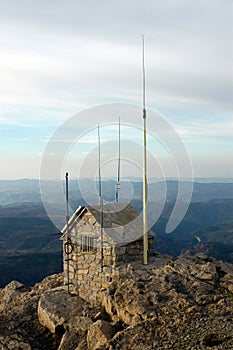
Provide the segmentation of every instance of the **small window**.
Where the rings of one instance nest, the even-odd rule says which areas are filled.
[[[80,248],[81,252],[91,252],[95,250],[96,250],[95,240],[93,236],[85,235],[81,234],[80,237]]]

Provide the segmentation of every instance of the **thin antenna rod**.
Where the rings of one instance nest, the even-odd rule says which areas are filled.
[[[99,168],[99,200],[101,199],[102,195],[101,180],[101,151],[100,136],[100,128],[98,123],[98,140],[99,156],[99,162],[98,160]]]
[[[101,248],[101,270],[103,271],[104,260],[103,249],[103,200],[102,196],[101,177],[101,152],[100,133],[100,128],[98,123],[98,138],[99,156],[99,196],[100,214],[100,230]]]
[[[69,201],[68,194],[69,196],[68,191],[68,172],[67,172],[65,177],[66,181],[66,223],[68,228],[69,218]]]
[[[121,156],[120,151],[121,151],[120,148],[120,116],[119,119],[119,127],[118,144],[118,171],[117,176],[116,193],[116,202],[120,201],[119,200],[119,196],[120,184],[120,154]]]
[[[146,86],[145,65],[145,58],[144,39],[144,35],[142,35],[142,80],[143,96],[142,95],[143,102],[143,119],[144,123],[143,138],[143,188],[143,264],[146,265],[148,264],[148,234],[147,213],[147,155],[146,122]]]
[[[65,176],[66,184],[66,223],[67,241],[65,244],[65,248],[67,267],[67,290],[69,294],[70,292],[70,287],[69,270],[69,262],[70,258],[69,255],[71,254],[72,250],[72,245],[70,237],[69,228],[69,201],[68,182],[68,173],[67,171]]]
[[[142,78],[143,82],[142,80],[143,87],[142,85],[143,91],[143,97],[142,95],[143,101],[143,118],[146,118],[146,82],[145,65],[145,57],[144,40],[144,35],[142,35]]]

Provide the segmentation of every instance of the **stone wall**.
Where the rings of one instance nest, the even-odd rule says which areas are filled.
[[[127,269],[127,264],[133,261],[142,261],[143,249],[143,243],[142,239],[120,246],[115,246],[107,242],[106,234],[104,236],[103,249],[101,249],[100,238],[100,225],[91,214],[87,212],[83,215],[81,220],[70,231],[70,239],[72,243],[72,248],[69,254],[65,254],[67,250],[65,246],[66,241],[64,241],[64,282],[67,286],[69,282],[69,289],[71,293],[75,293],[85,300],[94,304],[96,301],[98,292],[109,287],[114,277],[118,275],[120,270],[124,269],[124,264]],[[90,247],[82,246],[81,238],[80,237],[85,235],[89,237],[93,237],[93,240],[88,241],[95,244]],[[153,238],[149,240],[149,249],[153,248]]]
[[[116,267],[121,265],[135,261],[139,261],[142,262],[143,260],[143,241],[141,238],[140,240],[134,241],[126,245],[120,246],[116,246],[115,249],[115,263]],[[153,237],[149,237],[148,242],[148,246],[149,252],[152,252],[154,247],[154,239]]]
[[[112,280],[111,249],[107,248],[103,248],[103,262],[102,264],[101,253],[100,251],[78,253],[78,249],[73,251],[67,262],[67,256],[68,255],[64,254],[64,283],[67,284],[69,279],[67,277],[69,273],[70,292],[77,294],[84,299],[92,303],[95,303],[97,294],[101,289],[107,289]]]
[[[115,278],[119,275],[120,271],[126,270],[129,262],[136,261],[142,261],[142,240],[138,241],[132,242],[127,245],[119,247],[103,247],[103,264],[102,262],[100,250],[92,252],[79,252],[79,246],[73,243],[73,250],[69,257],[64,252],[64,282],[65,284],[69,283],[70,292],[78,295],[85,300],[93,304],[95,304],[98,292],[109,287],[114,278]],[[69,281],[67,277],[69,274]]]

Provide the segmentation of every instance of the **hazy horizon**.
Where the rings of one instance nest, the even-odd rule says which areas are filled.
[[[153,183],[153,182],[162,181],[191,181],[195,182],[212,183],[216,182],[217,183],[232,183],[233,181],[233,177],[225,177],[227,178],[221,177],[212,177],[190,178],[181,178],[170,177],[166,178],[148,178],[147,181]],[[24,177],[26,178],[0,178],[0,181],[39,181],[61,181],[61,179],[57,178],[46,180],[47,179],[32,178],[28,178]],[[94,181],[98,181],[97,179],[85,177],[81,178],[70,177],[69,180],[72,181],[82,181],[87,180]],[[130,180],[133,182],[142,182],[143,180],[142,178],[138,177],[127,177],[122,179],[122,181],[126,180]],[[117,179],[115,178],[110,178],[112,177],[108,178],[103,178],[100,180],[105,181],[115,181],[116,183]],[[64,180],[65,182],[65,178],[64,176]]]

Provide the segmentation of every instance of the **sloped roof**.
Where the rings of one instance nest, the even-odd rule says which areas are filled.
[[[142,237],[143,233],[143,228],[142,215],[138,215],[135,209],[131,204],[119,203],[112,203],[103,205],[103,227],[105,235],[109,238],[112,244],[117,245],[121,245],[137,240]],[[87,210],[95,219],[97,223],[101,224],[101,205],[95,205],[93,206],[81,206],[77,208],[77,209],[69,221],[69,230],[73,227]],[[66,237],[66,224],[62,231],[63,234],[62,239]],[[150,236],[154,236],[154,234],[150,229],[149,234]]]

